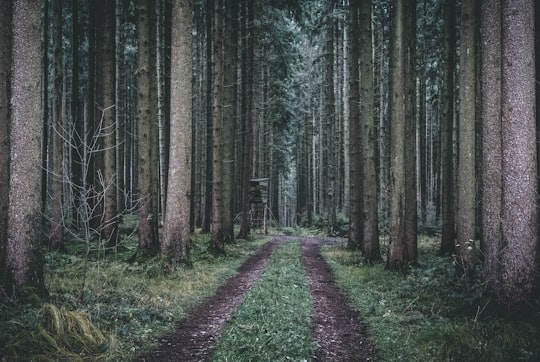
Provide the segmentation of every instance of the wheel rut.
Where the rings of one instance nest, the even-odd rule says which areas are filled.
[[[309,279],[309,286],[313,302],[314,309],[312,317],[312,332],[320,347],[316,350],[315,361],[374,361],[378,360],[376,350],[368,340],[366,328],[355,311],[348,304],[346,298],[335,284],[333,274],[329,266],[320,253],[321,239],[306,238],[302,239],[302,261]],[[326,242],[331,241],[333,239],[326,239]]]
[[[319,346],[313,357],[313,361],[377,361],[377,352],[368,339],[366,329],[358,315],[348,304],[346,298],[336,286],[332,272],[329,266],[320,254],[320,244],[338,243],[340,239],[326,238],[278,236],[265,244],[253,255],[246,260],[238,270],[238,274],[228,279],[221,285],[213,296],[208,298],[191,312],[186,319],[182,320],[172,332],[159,338],[157,346],[134,360],[139,362],[162,361],[206,361],[210,359],[222,327],[243,300],[246,293],[260,277],[273,253],[279,246],[292,241],[300,241],[302,249],[301,259],[307,275],[314,308],[311,320],[313,337]]]
[[[136,358],[135,361],[204,361],[208,359],[215,345],[221,329],[232,313],[242,301],[245,294],[260,276],[272,254],[280,244],[280,240],[274,239],[265,244],[253,255],[248,258],[238,270],[238,274],[228,279],[221,285],[213,296],[207,299],[190,313],[187,318],[181,321],[172,333],[159,337],[158,345],[152,350]]]

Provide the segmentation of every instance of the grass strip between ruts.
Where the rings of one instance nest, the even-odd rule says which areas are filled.
[[[312,303],[306,274],[301,263],[299,242],[286,244],[275,252],[261,278],[246,295],[245,299],[226,324],[213,354],[212,361],[309,361],[313,355],[316,345],[311,336],[310,325],[310,318],[312,311]]]

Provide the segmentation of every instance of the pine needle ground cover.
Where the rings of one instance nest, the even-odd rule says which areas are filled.
[[[312,311],[312,305],[307,278],[300,259],[300,247],[298,243],[288,243],[275,252],[260,279],[247,294],[244,301],[225,326],[211,361],[310,361],[316,346],[312,339],[310,328],[310,318]]]
[[[337,282],[368,326],[368,333],[380,352],[382,359],[390,361],[517,361],[540,361],[540,300],[534,301],[523,310],[512,314],[495,307],[490,296],[479,282],[466,290],[454,280],[455,266],[452,259],[437,256],[438,239],[421,238],[419,242],[420,266],[405,275],[387,271],[384,264],[369,266],[363,265],[359,253],[353,253],[340,246],[325,247],[323,254],[333,269]]]
[[[204,298],[212,294],[225,279],[236,273],[237,267],[263,243],[263,239],[227,245],[227,256],[216,257],[206,252],[208,235],[193,235],[193,267],[181,268],[170,276],[163,272],[163,261],[157,257],[133,263],[126,262],[135,253],[137,246],[135,238],[126,237],[117,251],[106,250],[105,246],[93,242],[89,249],[85,244],[70,244],[66,253],[46,253],[46,276],[50,297],[46,304],[18,306],[5,297],[0,297],[0,357],[10,361],[40,361],[63,360],[122,361],[129,360],[143,349],[149,348],[158,336],[172,329],[177,321],[184,317],[189,310]]]

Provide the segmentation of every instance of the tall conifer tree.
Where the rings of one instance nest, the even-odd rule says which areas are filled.
[[[376,132],[374,108],[374,74],[372,34],[372,1],[366,0],[360,2],[359,20],[360,28],[359,38],[360,42],[360,118],[361,128],[360,133],[362,150],[361,155],[363,204],[362,209],[363,221],[362,219],[363,236],[362,249],[364,257],[369,263],[380,259],[379,232],[378,228],[377,187],[377,173],[375,136]],[[356,37],[352,37],[351,41],[355,41]]]
[[[137,125],[138,131],[137,138],[138,160],[138,204],[139,224],[138,231],[140,252],[153,254],[159,250],[157,204],[155,199],[157,191],[154,175],[157,171],[157,165],[152,163],[153,154],[156,150],[152,127],[156,127],[157,122],[155,109],[152,108],[151,89],[155,76],[151,53],[152,41],[152,2],[148,0],[137,0],[136,5],[138,50],[137,61],[138,66],[137,81]]]
[[[40,35],[41,11],[39,2],[32,0],[13,0],[12,36],[11,113],[10,138],[10,170],[7,257],[6,265],[7,277],[7,290],[16,294],[30,291],[41,294],[45,292],[40,234],[42,225],[41,204],[41,187],[42,183],[41,160],[41,140],[42,134],[40,89],[41,85],[41,40]]]
[[[0,4],[0,44],[4,44],[2,54],[0,57],[0,266],[0,280],[3,280],[5,270],[6,260],[7,236],[9,199],[10,167],[10,144],[9,140],[10,132],[10,96],[11,60],[11,15],[12,9],[10,1],[2,1]]]
[[[412,264],[416,264],[416,199],[415,120],[414,63],[416,24],[415,19],[416,1],[398,0],[394,3],[392,18],[391,76],[390,105],[391,138],[390,153],[390,220],[389,249],[387,260],[387,268],[394,270],[401,270]]]
[[[175,0],[172,9],[171,80],[171,85],[170,156],[166,212],[161,249],[162,256],[171,257],[171,264],[184,263],[189,263],[190,233],[191,174],[192,112],[192,72],[191,41],[192,7],[191,0]]]
[[[459,61],[460,66],[459,79],[459,97],[460,101],[458,135],[457,202],[456,248],[456,271],[459,277],[469,278],[474,272],[474,246],[476,222],[476,210],[475,206],[476,196],[475,140],[476,136],[476,73],[475,69],[476,51],[476,0],[465,0],[462,2],[461,17],[460,56]]]

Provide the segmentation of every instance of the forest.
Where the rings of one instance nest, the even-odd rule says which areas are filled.
[[[290,308],[314,309],[291,329],[318,318],[311,258],[321,257],[328,263],[333,281],[367,328],[369,339],[382,360],[540,360],[540,268],[538,208],[540,158],[539,133],[540,7],[533,0],[304,0],[1,0],[0,5],[0,211],[0,360],[7,360],[160,360],[141,355],[236,273],[248,267],[240,266],[259,256],[264,270],[248,289],[245,303],[233,306],[213,354],[212,360],[259,360],[261,351],[250,354],[235,344],[259,344],[232,333],[255,323],[256,310],[237,326],[251,298],[271,299],[272,273],[282,273],[283,284],[292,283]],[[308,324],[291,346],[291,336],[276,343],[285,355],[268,355],[268,360],[335,360],[322,355],[325,343],[310,341],[316,334]],[[304,314],[296,309],[287,317],[278,307],[276,324],[281,336],[286,321]],[[369,357],[349,348],[350,361]]]

